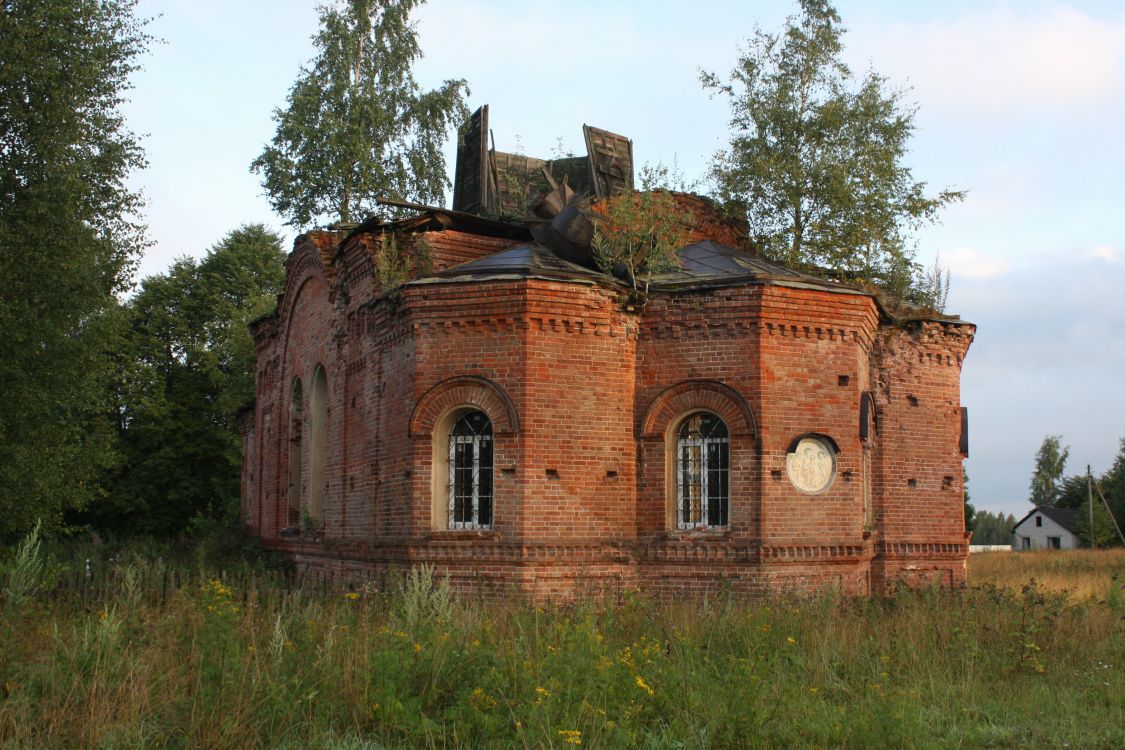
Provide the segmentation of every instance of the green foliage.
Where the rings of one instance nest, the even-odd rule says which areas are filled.
[[[678,164],[678,160],[674,157],[671,165],[666,165],[661,161],[643,164],[638,173],[638,182],[641,191],[648,191],[661,190],[688,193],[697,193],[701,187],[701,179],[689,179]]]
[[[1017,520],[1012,514],[994,514],[987,510],[977,510],[974,515],[972,544],[985,545],[1011,545],[1013,530]]]
[[[1090,487],[1085,474],[1068,476],[1060,481],[1058,488],[1054,506],[1062,508],[1078,508],[1087,502]]]
[[[630,192],[615,196],[598,205],[591,214],[595,224],[592,246],[595,261],[601,270],[608,273],[619,267],[631,282],[634,289],[643,281],[643,289],[647,291],[651,276],[674,268],[676,254],[687,242],[690,232],[670,193],[661,190]]]
[[[1125,530],[1125,437],[1119,441],[1119,451],[1111,467],[1099,478],[1099,485],[1103,492],[1118,526]]]
[[[1086,501],[1079,507],[1077,516],[1075,520],[1075,533],[1083,547],[1095,546],[1100,547],[1105,547],[1117,544],[1119,540],[1108,511],[1095,491],[1093,502],[1093,528],[1091,533],[1090,512],[1090,502]]]
[[[1043,441],[1036,455],[1035,466],[1030,483],[1030,502],[1037,507],[1054,507],[1060,496],[1061,482],[1070,448],[1061,446],[1061,435],[1048,435]]]
[[[122,385],[117,394],[116,428],[124,464],[107,479],[109,498],[80,519],[91,522],[100,528],[161,535],[189,532],[192,517],[223,518],[238,507],[242,443],[234,425],[235,412],[254,397],[255,354],[247,323],[274,307],[283,282],[285,256],[279,236],[260,225],[248,225],[231,232],[200,261],[180,258],[167,273],[147,278],[122,311],[130,330],[120,364]]]
[[[133,73],[150,40],[131,0],[9,0],[0,4],[0,331],[0,379],[5,387],[4,407],[0,411],[0,542],[16,538],[41,518],[47,526],[56,525],[65,509],[82,507],[98,497],[95,477],[116,460],[111,435],[103,419],[113,374],[111,353],[120,331],[113,313],[115,294],[126,290],[133,265],[145,245],[143,228],[135,218],[142,199],[126,185],[131,172],[145,164],[138,140],[126,127],[119,109]]]
[[[19,612],[29,597],[36,593],[40,585],[44,569],[44,563],[41,556],[42,538],[42,522],[37,523],[16,549],[14,557],[10,564],[6,565],[3,595],[5,612],[10,617]]]
[[[964,509],[964,522],[966,531],[973,531],[974,527],[976,511],[975,507],[970,503],[969,480],[966,469],[963,466],[963,483]]]
[[[482,602],[455,596],[426,570],[410,571],[403,593],[385,594],[370,585],[353,590],[265,575],[223,576],[204,570],[166,585],[164,572],[130,562],[102,577],[110,585],[96,592],[43,596],[40,618],[17,621],[11,648],[1,654],[0,745],[7,747],[577,747],[702,748],[783,747],[1120,747],[1125,740],[1124,672],[1116,667],[1125,657],[1119,610],[1098,595],[1078,604],[1033,585],[897,592],[894,597],[870,600],[824,597],[736,601],[723,597],[662,605],[628,593],[608,600],[538,606],[499,597]],[[1030,555],[1003,555],[1002,561],[1066,560],[1069,553],[1040,558]]]
[[[439,89],[421,92],[410,69],[422,54],[409,16],[422,0],[347,0],[320,7],[320,30],[314,40],[318,55],[300,74],[289,94],[287,108],[275,110],[276,135],[251,166],[261,177],[274,209],[296,227],[307,226],[324,216],[350,223],[374,211],[376,196],[434,204],[442,203],[448,183],[442,149],[450,127],[469,116],[463,99],[468,92],[465,80],[446,80]]]
[[[916,273],[912,287],[907,291],[906,296],[908,300],[939,313],[944,312],[947,304],[951,283],[951,273],[949,269],[941,264],[940,257],[936,257],[933,264],[930,268]]]
[[[418,235],[400,238],[398,233],[386,232],[381,237],[374,265],[375,285],[382,290],[389,290],[399,286],[419,274],[428,273],[432,268],[432,249],[425,237]]]
[[[935,220],[941,208],[963,198],[964,192],[947,190],[928,197],[925,184],[916,181],[904,162],[914,127],[915,107],[905,101],[905,92],[890,88],[885,78],[870,70],[855,88],[853,75],[841,59],[844,29],[837,11],[825,0],[800,0],[801,14],[789,19],[780,34],[758,29],[743,51],[728,81],[706,71],[700,75],[705,88],[730,100],[730,147],[717,154],[711,172],[720,199],[745,207],[755,242],[765,256],[794,267],[824,267],[875,282],[897,294],[906,295],[917,272],[910,235],[920,225]]]

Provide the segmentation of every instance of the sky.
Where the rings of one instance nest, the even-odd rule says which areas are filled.
[[[979,326],[962,372],[962,400],[970,415],[969,493],[977,509],[1024,515],[1036,449],[1048,434],[1059,434],[1071,450],[1067,473],[1102,472],[1111,464],[1125,434],[1125,117],[1125,7],[1119,2],[946,0],[940,3],[837,0],[847,30],[844,59],[858,75],[874,69],[918,106],[908,166],[932,190],[967,189],[966,199],[916,235],[919,260],[928,265],[937,257],[952,273],[947,310]],[[454,77],[468,80],[470,110],[487,103],[497,148],[548,157],[561,150],[584,153],[581,125],[589,124],[631,137],[637,164],[675,163],[688,180],[704,177],[711,158],[729,137],[729,108],[699,86],[699,70],[728,74],[755,28],[777,30],[796,9],[796,2],[628,2],[613,0],[486,2],[431,0],[414,15],[424,57],[414,68],[423,89]],[[149,165],[132,180],[148,201],[144,217],[153,244],[142,261],[138,278],[163,272],[180,256],[201,257],[228,232],[246,223],[263,222],[291,240],[297,233],[272,211],[249,165],[275,133],[272,112],[284,102],[301,66],[312,59],[317,19],[314,3],[274,0],[139,0],[137,11],[160,41],[146,54],[124,110],[131,129],[142,137]],[[454,147],[451,141],[446,156],[452,174]]]

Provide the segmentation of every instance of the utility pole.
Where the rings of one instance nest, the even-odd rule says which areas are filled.
[[[1090,543],[1091,549],[1096,549],[1096,537],[1094,525],[1094,510],[1093,501],[1092,478],[1090,465],[1088,463],[1087,468],[1088,509],[1089,507],[1089,525]]]

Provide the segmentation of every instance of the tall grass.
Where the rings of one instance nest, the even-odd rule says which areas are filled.
[[[458,598],[429,571],[416,569],[395,593],[360,590],[277,591],[210,578],[196,579],[163,594],[135,583],[144,577],[122,570],[117,588],[98,599],[42,594],[20,609],[3,609],[11,633],[0,659],[0,747],[195,748],[589,747],[698,748],[787,747],[1046,747],[1119,748],[1125,746],[1125,607],[1104,597],[1078,601],[1027,583],[1014,592],[991,584],[963,590],[904,591],[889,599],[816,598],[745,601],[724,598],[661,605],[634,594],[612,601],[547,606]]]
[[[1013,552],[985,552],[972,555],[970,559],[969,582],[976,584],[985,583],[1017,591],[1030,581],[1047,590],[1065,594],[1074,602],[1092,598],[1125,599],[1125,547],[1100,550],[1080,550],[1066,551],[1044,550]]]

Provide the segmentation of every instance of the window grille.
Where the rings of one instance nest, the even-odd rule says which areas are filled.
[[[677,518],[679,528],[684,529],[727,526],[728,522],[729,484],[729,440],[727,427],[719,417],[704,411],[691,415],[684,420],[678,431],[676,451],[677,485]]]
[[[486,414],[480,411],[469,411],[459,417],[451,430],[449,442],[449,479],[448,486],[449,529],[487,529],[492,527],[493,475],[493,458],[492,425]]]

